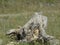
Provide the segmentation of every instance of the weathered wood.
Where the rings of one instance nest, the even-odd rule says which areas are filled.
[[[46,35],[45,29],[47,26],[47,17],[39,14],[40,13],[35,13],[35,15],[23,26],[24,30],[26,33],[30,30],[32,29],[32,31],[35,26],[38,27],[39,27],[40,32],[40,36],[41,35],[46,38],[47,38],[47,33]],[[20,32],[21,32],[21,31],[20,30]]]
[[[54,39],[54,37],[47,34],[45,31],[47,31],[45,29],[47,27],[47,17],[40,14],[39,13],[35,13],[35,15],[23,27],[19,28],[18,30],[16,29],[14,31],[12,30],[12,32],[11,32],[12,33],[12,32],[15,32],[16,34],[20,34],[21,37],[24,39],[20,39],[21,42],[30,42],[35,40],[36,41],[37,40],[39,42],[38,40],[42,40],[42,43],[44,43],[45,44],[48,41],[50,42],[50,40]],[[18,39],[18,36],[16,35]],[[37,31],[35,32],[35,31]],[[37,34],[35,35],[35,34]],[[17,31],[16,31],[17,30]]]

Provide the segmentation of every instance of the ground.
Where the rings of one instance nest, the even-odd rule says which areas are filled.
[[[6,8],[4,11],[2,10],[2,12],[0,11],[1,14],[0,14],[0,38],[2,41],[3,43],[2,45],[6,45],[10,41],[11,41],[10,38],[7,37],[5,34],[6,34],[6,31],[8,31],[9,29],[12,29],[12,28],[17,28],[18,26],[20,26],[20,25],[23,26],[32,17],[32,15],[34,15],[34,12],[41,12],[42,11],[43,12],[43,15],[47,16],[48,17],[48,26],[47,26],[46,32],[50,35],[54,36],[55,38],[57,38],[58,40],[60,40],[60,3],[56,3],[54,4],[52,3],[52,4],[49,4],[47,3],[47,4],[46,3],[39,3],[39,4],[38,3],[36,4],[35,3],[32,5],[30,4],[30,5],[28,5],[26,4],[26,5],[24,5],[24,7],[21,7],[22,5],[20,6],[20,9],[17,7],[18,8],[18,11],[16,12],[16,9],[14,13],[14,10],[11,8],[12,9],[7,11],[6,9],[8,9]],[[25,43],[25,45],[29,45]],[[24,45],[23,43],[22,45]],[[6,13],[5,10],[6,10]],[[20,10],[21,9],[21,11]],[[26,2],[25,2],[26,3]],[[33,3],[33,2],[32,3]],[[0,8],[1,9],[1,8]],[[20,12],[19,11],[20,11]],[[16,12],[16,13],[15,12]],[[1,41],[0,42],[1,42]],[[21,44],[21,43],[20,43]]]

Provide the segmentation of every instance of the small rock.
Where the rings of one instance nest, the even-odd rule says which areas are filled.
[[[57,39],[52,39],[54,40],[50,40],[50,45],[59,45],[59,40]]]
[[[6,45],[15,45],[15,43],[14,42],[10,42]]]

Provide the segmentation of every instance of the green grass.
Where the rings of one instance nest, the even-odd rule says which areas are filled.
[[[60,0],[37,0],[37,1],[36,0],[0,0],[0,15],[2,13],[6,14],[6,13],[20,13],[20,12],[36,12],[36,11],[39,11],[46,8],[45,7],[46,5],[48,5],[48,4],[51,5],[51,4],[56,4],[56,6],[58,5],[59,7],[60,5],[58,3],[60,3]],[[43,5],[41,5],[43,3]],[[53,7],[52,9],[54,9]],[[45,5],[45,6],[42,6]],[[37,8],[39,8],[37,9]],[[49,6],[50,7],[50,6]],[[56,8],[57,8],[57,7]]]
[[[38,12],[42,11],[44,13],[42,14],[48,17],[48,25],[46,31],[49,35],[53,35],[55,37],[60,40],[60,5],[59,1],[56,2],[52,4],[52,3],[48,5],[49,4],[43,1],[43,2],[38,1],[40,0],[35,1],[37,0],[33,1],[35,0],[26,1],[22,0],[17,1],[19,0],[14,0],[17,2],[13,3],[13,2],[9,4],[8,3],[6,7],[2,7],[4,4],[1,6],[0,4],[0,39],[4,40],[3,41],[3,44],[1,45],[5,45],[10,41],[12,41],[5,35],[6,31],[10,30],[8,29],[17,28],[20,24],[22,26],[31,18],[34,13],[34,12]],[[21,44],[22,45],[29,45],[27,44],[22,44],[20,43],[19,45]],[[11,1],[12,1],[13,0],[11,0]],[[53,0],[51,0],[51,1],[52,1]],[[48,2],[49,2],[49,1],[48,0]],[[58,2],[58,3],[57,4],[57,2]],[[10,4],[11,4],[11,5],[10,6]],[[9,5],[9,6],[8,7],[8,5]],[[36,45],[37,45],[37,44],[36,43]]]
[[[8,39],[8,38],[5,34],[7,30],[14,28],[16,28],[20,25],[23,26],[32,16],[34,12],[32,13],[20,13],[19,15],[15,16],[9,15],[11,16],[0,16],[0,20],[1,18],[0,23],[0,38],[3,39],[3,45],[5,45],[7,43],[9,43],[7,42],[12,40]],[[48,12],[44,12],[43,14],[48,17],[48,24],[46,32],[50,35],[52,35],[56,37],[56,38],[60,40],[60,14],[59,16],[60,13],[54,13],[56,12],[51,13],[53,12],[46,13]],[[25,43],[25,45],[26,45],[26,44]]]

